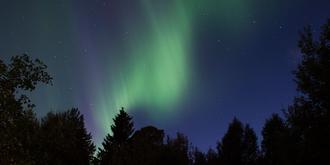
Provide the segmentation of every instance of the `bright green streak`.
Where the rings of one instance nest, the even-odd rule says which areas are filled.
[[[165,16],[173,19],[164,21],[166,18],[157,17],[153,14],[152,7],[146,4],[150,22],[150,31],[143,32],[144,39],[139,38],[135,41],[141,41],[138,43],[131,43],[132,49],[130,53],[132,55],[129,63],[127,72],[123,73],[123,79],[115,86],[114,91],[115,106],[118,107],[124,106],[128,108],[131,108],[135,106],[151,106],[158,110],[170,110],[170,107],[180,100],[184,92],[185,87],[189,78],[189,58],[190,42],[189,44],[190,32],[189,22],[179,5],[169,13],[173,16]]]
[[[242,11],[243,0],[223,1],[218,0],[213,2],[195,1],[166,1],[168,6],[159,11],[159,6],[155,6],[155,2],[151,0],[142,0],[141,4],[145,13],[146,24],[141,25],[133,24],[132,30],[129,41],[122,52],[130,57],[116,70],[116,72],[107,80],[111,88],[104,88],[100,91],[97,99],[98,103],[95,111],[96,118],[100,121],[99,125],[105,130],[109,130],[109,125],[120,107],[124,107],[128,110],[139,108],[152,109],[149,114],[157,118],[165,115],[174,114],[175,107],[185,96],[186,91],[191,84],[192,78],[192,65],[193,37],[193,27],[196,26],[195,18],[203,13],[204,8],[211,12],[216,12],[221,9],[223,10],[219,13],[223,15],[224,20],[228,21],[229,15],[234,19],[237,12],[231,14],[231,8],[235,7]]]

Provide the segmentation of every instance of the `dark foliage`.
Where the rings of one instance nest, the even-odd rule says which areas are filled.
[[[86,129],[84,125],[84,118],[77,109],[72,109],[62,113],[48,113],[46,117],[42,119],[41,126],[40,134],[41,150],[40,157],[42,154],[41,160],[41,164],[51,164],[58,165],[56,164],[66,165],[77,164],[81,165],[88,164],[92,160],[95,147],[92,142],[92,138],[90,133],[87,133]]]
[[[257,138],[256,134],[252,128],[247,124],[246,126],[245,126],[243,139],[242,144],[243,146],[242,161],[244,165],[254,165],[257,163],[259,156],[259,148],[257,142]]]
[[[219,161],[218,153],[212,149],[209,149],[206,155],[207,165],[217,165]]]
[[[103,147],[98,154],[99,159],[101,165],[106,164],[117,165],[122,165],[129,164],[129,162],[128,158],[130,154],[129,149],[130,151],[129,140],[132,135],[134,131],[132,119],[124,110],[123,108],[122,108],[119,113],[113,120],[114,124],[111,127],[112,134],[108,134],[105,138],[103,143],[102,144]]]
[[[189,142],[187,137],[181,133],[177,133],[176,138],[172,139],[168,137],[167,138],[166,143],[163,149],[162,156],[162,164],[184,165],[188,165],[190,161],[189,158],[189,152],[188,154],[189,148]]]
[[[46,71],[47,66],[37,59],[32,61],[30,57],[25,54],[21,56],[14,56],[7,65],[0,59],[0,164],[6,165],[9,164],[22,164],[26,165],[33,164],[88,164],[93,155],[94,147],[91,141],[91,135],[86,133],[84,125],[83,117],[76,108],[65,113],[57,114],[50,113],[43,121],[40,126],[39,120],[37,120],[33,111],[34,104],[32,104],[29,98],[21,92],[27,91],[31,92],[41,83],[50,84],[52,79]]]
[[[330,20],[328,20],[326,24],[322,26],[322,31],[317,42],[313,37],[311,27],[306,27],[304,31],[301,34],[301,38],[299,42],[299,46],[302,54],[302,61],[299,65],[297,70],[294,72],[296,77],[295,80],[297,84],[297,90],[302,94],[296,97],[293,104],[289,108],[286,115],[290,134],[290,139],[296,143],[292,146],[293,152],[290,152],[290,158],[294,159],[296,164],[301,164],[305,163],[310,164],[322,164],[322,162],[329,162],[330,160],[328,149],[330,148],[330,86]]]
[[[162,164],[161,157],[162,159],[162,150],[164,146],[163,142],[164,140],[164,131],[156,128],[152,126],[149,126],[142,128],[134,133],[134,135],[132,136],[130,144],[132,153],[131,156],[132,163],[129,164],[143,165],[147,165]]]
[[[226,133],[217,147],[219,155],[219,162],[224,165],[252,165],[257,163],[257,160],[259,155],[257,141],[257,137],[255,133],[252,128],[251,129],[249,125],[243,126],[243,125],[238,119],[234,118],[232,122],[229,125],[228,131]]]
[[[189,165],[190,160],[188,155],[189,143],[187,137],[180,133],[177,133],[177,135],[173,140],[168,136],[164,144],[164,131],[151,126],[144,127],[134,133],[132,118],[122,109],[121,109],[118,115],[113,119],[114,123],[111,127],[112,133],[107,135],[102,144],[103,147],[98,154],[98,158],[94,160],[94,164],[102,164],[139,165],[151,165],[155,164],[164,165],[170,164],[177,165]]]
[[[37,157],[35,154],[37,149],[35,145],[37,142],[38,122],[32,109],[34,106],[26,95],[21,93],[25,91],[33,91],[39,83],[51,83],[52,78],[46,73],[47,66],[43,64],[39,59],[31,60],[25,53],[24,55],[12,57],[9,64],[7,65],[0,59],[0,164],[34,164]]]
[[[219,155],[220,161],[223,165],[231,165],[233,164],[238,165],[242,164],[243,144],[243,135],[244,131],[242,123],[237,119],[235,117],[232,122],[229,125],[229,127],[226,133],[217,147]]]
[[[283,165],[290,164],[290,160],[289,162],[288,157],[289,146],[292,144],[288,144],[288,129],[285,124],[283,120],[279,115],[275,114],[273,114],[270,119],[267,119],[264,127],[262,131],[263,140],[261,145],[262,149],[263,156],[262,160],[262,164],[269,165]]]
[[[207,165],[207,159],[206,155],[202,152],[201,152],[197,147],[193,149],[192,154],[192,164],[197,165]]]

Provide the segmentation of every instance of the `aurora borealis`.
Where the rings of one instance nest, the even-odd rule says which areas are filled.
[[[158,111],[170,111],[175,104],[183,98],[184,94],[184,89],[188,86],[190,67],[189,61],[191,57],[189,57],[189,52],[191,45],[190,41],[191,31],[190,19],[185,12],[182,4],[173,4],[174,6],[168,7],[172,10],[155,14],[153,3],[145,1],[142,4],[145,9],[146,23],[143,28],[135,27],[139,30],[130,30],[130,32],[137,35],[133,35],[125,46],[129,50],[124,53],[128,56],[127,60],[123,62],[126,67],[114,74],[118,76],[109,78],[110,85],[110,99],[103,100],[99,103],[100,107],[98,109],[102,112],[96,112],[99,117],[105,116],[109,116],[109,107],[115,110],[123,106],[129,109],[139,106],[148,107],[152,109],[158,109]],[[109,122],[109,120],[104,121]]]
[[[43,115],[50,111],[62,111],[72,107],[78,107],[85,116],[87,126],[98,144],[109,130],[112,119],[121,106],[134,116],[137,127],[148,124],[159,126],[170,133],[180,131],[188,135],[194,143],[202,148],[206,148],[222,135],[229,121],[236,116],[256,127],[257,133],[264,118],[288,105],[295,94],[291,72],[298,62],[296,43],[299,31],[307,24],[319,25],[330,15],[329,2],[318,0],[313,2],[298,0],[287,1],[283,0],[175,0],[86,0],[82,1],[72,0],[54,0],[50,1],[34,0],[30,1],[8,0],[1,0],[0,11],[1,26],[0,31],[0,55],[8,60],[10,56],[27,52],[31,56],[43,60],[49,67],[49,72],[54,78],[54,85],[40,88],[32,94],[32,99],[37,106],[38,115]],[[216,130],[209,125],[218,126]]]
[[[124,26],[130,30],[124,33],[128,34],[133,33],[124,46],[125,51],[120,50],[120,54],[125,54],[128,58],[119,66],[128,66],[117,70],[110,75],[117,75],[104,80],[111,86],[107,87],[101,86],[95,101],[97,105],[95,115],[100,120],[100,124],[105,130],[110,131],[107,123],[111,122],[111,119],[120,107],[124,107],[129,110],[137,107],[141,107],[148,110],[152,118],[158,118],[165,115],[176,113],[175,108],[185,96],[185,90],[188,90],[193,77],[191,71],[193,67],[191,59],[193,55],[194,48],[194,25],[198,23],[198,15],[203,7],[210,8],[213,13],[217,11],[211,6],[224,6],[224,10],[219,10],[220,17],[216,16],[212,19],[228,19],[228,12],[226,9],[235,6],[239,8],[240,14],[244,14],[245,10],[245,2],[234,1],[228,2],[215,2],[202,3],[195,1],[170,1],[160,3],[155,1],[145,0],[140,0],[137,4],[142,12],[140,19],[144,24],[129,21],[130,18],[120,18],[126,20]],[[239,18],[235,15],[231,17],[232,21],[236,23]]]

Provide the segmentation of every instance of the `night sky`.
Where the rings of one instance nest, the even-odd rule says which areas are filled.
[[[95,143],[99,145],[110,128],[114,116],[122,106],[134,117],[135,128],[151,125],[161,128],[171,135],[178,131],[187,135],[192,143],[204,150],[215,145],[227,130],[228,124],[235,116],[245,123],[249,123],[259,135],[265,119],[275,112],[279,113],[291,103],[296,93],[292,72],[299,62],[298,31],[309,24],[315,27],[315,33],[319,32],[319,28],[330,16],[330,0],[88,0],[0,0],[0,57],[9,61],[11,56],[26,53],[34,58],[38,58],[48,65],[48,70],[54,79],[53,86],[41,86],[31,94],[32,101],[37,105],[36,112],[40,118],[50,111],[63,111],[76,106],[84,114],[88,130],[92,133]]]

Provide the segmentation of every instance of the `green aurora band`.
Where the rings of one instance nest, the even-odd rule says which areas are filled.
[[[109,89],[105,88],[99,90],[95,102],[97,106],[94,112],[95,118],[98,119],[98,125],[104,132],[110,132],[109,124],[112,124],[112,119],[122,106],[129,111],[135,108],[141,108],[150,110],[147,113],[155,119],[162,117],[178,113],[175,108],[185,97],[186,92],[192,84],[193,77],[193,63],[192,54],[194,42],[194,28],[199,22],[199,16],[203,14],[204,9],[211,13],[216,13],[217,18],[210,18],[218,21],[213,21],[220,26],[220,22],[225,23],[227,27],[230,22],[230,28],[234,27],[248,9],[247,4],[244,0],[230,0],[201,1],[195,0],[187,1],[175,0],[162,2],[163,6],[157,6],[157,2],[150,0],[141,0],[141,7],[145,17],[145,24],[133,24],[128,22],[128,26],[136,26],[130,29],[132,32],[128,44],[123,47],[127,50],[120,51],[128,56],[125,62],[114,71],[109,71],[113,74],[107,78],[105,83],[110,85]]]

